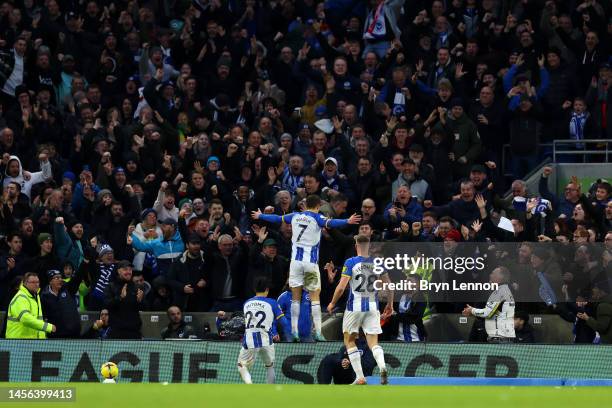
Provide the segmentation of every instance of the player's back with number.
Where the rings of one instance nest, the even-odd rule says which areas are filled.
[[[245,323],[245,333],[243,341],[244,348],[259,348],[273,344],[271,331],[275,320],[283,316],[283,313],[275,300],[260,296],[256,296],[246,301],[243,308]]]
[[[316,263],[318,260],[317,250],[320,243],[322,226],[325,225],[325,217],[320,214],[307,211],[299,213],[294,213],[291,219],[293,252],[291,257],[296,260]]]
[[[378,311],[378,301],[375,288],[374,283],[379,277],[373,271],[374,267],[372,258],[368,257],[356,256],[346,260],[341,275],[350,277],[349,285],[350,289],[349,296],[346,305],[346,311],[359,311],[363,312],[370,311]]]

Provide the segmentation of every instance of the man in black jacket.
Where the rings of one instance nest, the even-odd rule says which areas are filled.
[[[282,292],[288,278],[289,260],[277,253],[277,243],[275,239],[267,237],[266,227],[262,227],[258,232],[258,240],[251,246],[249,256],[249,271],[245,288],[246,298],[254,296],[253,283],[258,276],[263,276],[267,277],[269,284],[269,297],[276,299]]]
[[[206,270],[205,281],[210,285],[214,303],[211,311],[234,311],[241,310],[243,304],[242,291],[244,284],[244,277],[247,249],[243,242],[235,243],[233,238],[227,234],[223,234],[218,239],[218,248],[205,255],[205,262],[209,265]]]
[[[41,294],[41,303],[43,307],[43,314],[46,320],[55,325],[57,329],[55,333],[49,333],[49,338],[80,338],[80,317],[78,309],[79,302],[78,295],[78,289],[82,279],[82,270],[80,269],[75,276],[64,281],[62,274],[59,270],[49,270],[47,273],[49,284]]]
[[[173,294],[173,303],[184,310],[192,312],[201,312],[206,311],[210,308],[209,299],[206,289],[207,283],[204,278],[204,257],[201,248],[201,240],[199,236],[193,233],[187,239],[187,249],[179,259],[178,262],[174,262],[166,278],[166,283],[172,288]]]
[[[167,311],[167,315],[170,321],[167,327],[162,330],[161,335],[161,339],[192,339],[197,338],[197,336],[194,328],[183,320],[181,309],[177,306],[171,306]]]
[[[120,261],[117,266],[117,279],[108,286],[105,295],[105,304],[109,311],[109,325],[111,328],[111,338],[116,339],[139,339],[142,337],[141,330],[142,323],[139,312],[144,296],[144,292],[136,287],[132,280],[132,265],[127,261]]]

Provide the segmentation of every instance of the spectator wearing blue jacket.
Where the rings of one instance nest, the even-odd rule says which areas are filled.
[[[503,83],[504,91],[507,95],[509,99],[509,110],[513,111],[517,109],[520,104],[522,94],[527,94],[532,97],[537,101],[541,100],[548,89],[550,84],[550,76],[544,65],[545,61],[543,56],[538,59],[540,78],[540,84],[535,90],[535,94],[531,89],[531,84],[528,77],[524,75],[517,76],[517,73],[519,69],[524,62],[522,56],[519,55],[516,61],[505,74],[503,78]],[[516,86],[513,86],[516,77]]]
[[[384,214],[385,219],[389,222],[389,225],[394,227],[399,226],[401,222],[406,222],[410,224],[421,221],[423,213],[423,208],[416,197],[413,197],[408,186],[403,185],[398,188],[396,197],[394,201],[390,203],[385,207]]]
[[[440,218],[445,216],[449,216],[457,221],[460,225],[470,226],[475,220],[480,219],[480,211],[475,200],[476,191],[473,182],[469,180],[461,182],[460,193],[460,197],[457,199],[452,201],[445,205],[432,207],[431,201],[427,200],[424,204],[426,208],[431,208],[436,214]]]
[[[354,195],[345,176],[340,174],[338,170],[338,162],[336,158],[332,157],[328,157],[324,163],[324,168],[321,174],[321,187],[322,191],[326,196],[329,199],[338,193],[342,193],[347,196],[349,202],[352,202]]]
[[[307,291],[303,290],[302,295],[298,325],[298,331],[301,342],[312,342],[312,331],[311,308],[311,302],[310,297]],[[291,304],[292,296],[291,291],[287,290],[279,296],[277,302],[289,322],[291,322]]]
[[[185,246],[182,240],[177,227],[177,222],[171,218],[165,218],[161,224],[162,236],[155,239],[143,242],[134,232],[134,226],[130,226],[128,231],[131,243],[132,247],[139,251],[148,253],[155,256],[157,265],[152,274],[165,276],[170,269],[171,265],[182,255],[185,250]]]
[[[548,185],[548,177],[552,174],[553,170],[552,167],[545,166],[543,170],[539,183],[539,192],[542,198],[549,200],[552,203],[553,211],[558,215],[564,214],[567,219],[571,219],[573,214],[574,209],[577,204],[583,202],[586,208],[590,207],[586,199],[582,194],[580,184],[574,179],[567,184],[565,188],[563,197],[560,197],[550,191]]]
[[[80,175],[80,182],[75,185],[71,204],[73,214],[79,214],[85,205],[87,200],[86,195],[93,193],[95,198],[100,190],[100,189],[94,182],[92,173],[88,166],[84,166],[83,170]]]

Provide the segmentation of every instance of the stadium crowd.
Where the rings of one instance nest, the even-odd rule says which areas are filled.
[[[612,186],[602,179],[590,186],[573,177],[559,197],[549,180],[554,168],[543,168],[538,191],[528,191],[522,179],[551,152],[539,146],[562,138],[576,141],[569,148],[582,151],[585,139],[612,139],[612,5],[602,0],[326,0],[257,0],[129,1],[7,0],[0,2],[0,173],[3,188],[0,211],[0,304],[7,313],[6,337],[28,338],[80,337],[79,311],[105,311],[86,337],[140,338],[140,310],[168,311],[171,322],[165,336],[184,330],[180,312],[240,311],[256,276],[269,277],[271,298],[284,293],[291,249],[291,228],[252,221],[251,210],[280,215],[303,209],[306,195],[320,195],[324,215],[344,219],[356,211],[363,218],[360,225],[324,232],[320,245],[323,308],[330,300],[345,258],[354,255],[353,236],[358,232],[374,241],[459,243],[516,242],[518,260],[510,277],[531,276],[528,285],[515,285],[517,300],[533,287],[542,301],[524,311],[548,309],[575,323],[578,339],[612,341],[609,306],[599,317],[595,310],[611,303],[612,241]],[[409,309],[399,307],[400,324],[421,323],[426,307],[415,301]],[[501,170],[504,145],[509,145],[508,167],[515,178],[507,179]],[[574,155],[567,160],[605,162],[603,155]],[[461,312],[462,305],[427,305],[432,310]],[[558,242],[554,253],[531,243]],[[511,230],[496,226],[502,215],[511,220]],[[606,141],[593,147],[605,151]],[[509,187],[513,198],[502,198]]]

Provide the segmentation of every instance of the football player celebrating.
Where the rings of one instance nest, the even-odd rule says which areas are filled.
[[[386,284],[390,282],[388,275],[384,273],[379,276],[374,272],[373,261],[369,254],[370,239],[363,235],[357,235],[355,239],[356,256],[346,260],[342,270],[341,279],[335,290],[332,300],[327,309],[329,313],[333,313],[336,304],[343,294],[350,282],[350,291],[343,319],[343,334],[348,356],[356,376],[355,384],[367,384],[361,365],[361,355],[355,343],[361,328],[366,336],[366,340],[380,371],[380,384],[388,384],[388,378],[383,349],[378,343],[378,334],[382,333],[380,322],[381,318],[379,310],[375,282],[380,281]],[[393,314],[393,292],[389,291],[384,316]]]
[[[328,219],[319,213],[321,199],[315,195],[309,195],[306,199],[306,211],[291,213],[283,216],[264,214],[260,210],[252,212],[252,219],[275,223],[286,223],[292,225],[292,251],[289,278],[288,282],[292,292],[291,311],[291,329],[293,341],[299,342],[298,324],[300,312],[300,303],[302,296],[302,288],[306,289],[309,293],[311,301],[311,309],[315,333],[314,340],[319,341],[326,341],[321,332],[321,318],[320,295],[321,283],[318,263],[319,249],[322,228],[336,228],[351,224],[358,224],[361,220],[361,215],[354,214],[347,219]]]

